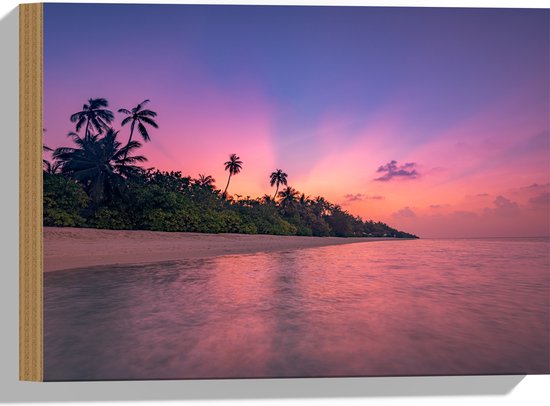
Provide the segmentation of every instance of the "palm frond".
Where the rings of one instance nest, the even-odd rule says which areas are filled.
[[[148,117],[140,117],[140,121],[144,121],[143,122],[148,124],[155,128],[158,128],[158,124],[153,120]]]
[[[96,109],[100,107],[108,107],[108,103],[107,99],[103,98],[98,98],[94,99],[89,99],[90,110],[91,109]]]
[[[140,114],[141,117],[149,116],[150,117],[156,117],[157,115],[157,113],[151,110],[145,109],[146,110],[141,110],[139,114]]]
[[[136,106],[136,111],[140,111],[144,105],[145,105],[151,101],[148,99],[146,99],[140,103]]]
[[[144,141],[148,142],[150,139],[150,137],[144,125],[139,121],[138,122],[138,129],[144,140]]]
[[[82,115],[85,113],[82,111],[75,113],[70,116],[70,120],[71,122],[75,122],[82,118]]]
[[[114,115],[112,111],[104,109],[99,109],[97,110],[96,111],[96,115],[108,123],[109,123],[114,119]]]
[[[113,159],[118,160],[123,160],[125,156],[132,152],[133,151],[141,147],[143,145],[139,142],[134,140],[129,143],[122,148],[121,148],[114,154],[113,155]]]
[[[137,162],[147,162],[148,160],[145,156],[139,155],[135,156],[127,156],[125,160],[126,163],[130,163],[131,164]],[[122,160],[120,160],[120,164],[122,164]]]
[[[86,121],[86,117],[84,116],[82,116],[78,121],[76,125],[76,131],[80,131],[80,130]]]
[[[74,148],[68,147],[60,147],[54,150],[52,155],[54,159],[60,159],[60,156],[68,154],[72,154],[75,150]]]
[[[123,121],[122,119],[121,126],[127,125],[126,124],[131,121],[132,121],[133,117],[131,116],[126,117]]]

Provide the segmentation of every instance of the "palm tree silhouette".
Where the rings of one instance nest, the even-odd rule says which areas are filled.
[[[299,196],[299,201],[300,205],[305,206],[309,206],[312,202],[312,200],[310,198],[310,196],[306,196],[305,193],[301,193],[300,198]]]
[[[59,160],[55,160],[51,162],[45,159],[43,159],[43,171],[48,174],[53,175],[60,173],[61,168],[62,164]]]
[[[230,182],[231,176],[237,174],[241,171],[243,163],[237,155],[233,153],[229,156],[229,161],[225,162],[225,171],[229,171],[229,175],[227,184],[223,193],[223,196],[226,197],[226,193]]]
[[[81,137],[75,133],[69,133],[77,147],[76,148],[64,147],[56,149],[52,157],[61,163],[61,172],[66,175],[82,183],[95,204],[99,203],[105,195],[113,192],[118,187],[123,184],[124,179],[138,172],[140,168],[132,164],[148,160],[143,156],[131,154],[142,145],[136,140],[121,148],[122,143],[117,140],[118,131],[109,128],[104,137],[100,138],[98,134]]]
[[[122,108],[117,111],[128,116],[121,122],[121,127],[131,122],[130,133],[127,145],[129,145],[132,139],[136,123],[143,140],[146,142],[150,141],[150,137],[145,124],[147,124],[155,128],[158,128],[158,124],[152,119],[157,116],[157,113],[151,110],[142,108],[151,100],[146,99],[130,110]],[[126,159],[125,155],[124,159]]]
[[[287,187],[280,192],[279,191],[279,195],[282,199],[281,202],[281,206],[284,208],[294,204],[297,200],[297,196],[299,192],[293,188],[289,186],[287,186]]]
[[[85,137],[89,136],[91,127],[101,134],[103,131],[108,129],[110,124],[114,118],[113,112],[105,108],[108,107],[108,101],[104,98],[91,99],[90,97],[88,104],[84,104],[81,111],[75,113],[70,116],[70,121],[76,124],[76,132],[80,131],[81,127],[86,123],[85,133]]]
[[[276,183],[276,189],[273,200],[277,197],[279,186],[281,184],[286,186],[287,184],[287,176],[289,176],[280,169],[275,170],[277,171],[271,173],[270,178],[270,186],[273,187]]]
[[[319,217],[323,216],[328,214],[330,208],[330,204],[324,197],[318,196],[312,201],[313,210],[315,214]]]
[[[263,194],[265,195],[261,197],[260,200],[261,203],[266,205],[270,205],[274,203],[274,198],[273,198],[268,194]]]
[[[43,157],[43,168],[51,167],[51,163],[48,160]],[[53,152],[53,149],[49,147],[44,144],[43,145],[43,152]],[[45,170],[47,169],[43,169]]]
[[[199,174],[199,177],[195,180],[196,184],[197,184],[202,187],[207,187],[214,188],[214,184],[215,180],[212,176],[208,175]]]

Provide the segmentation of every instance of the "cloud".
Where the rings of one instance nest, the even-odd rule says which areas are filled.
[[[408,206],[403,208],[392,214],[393,217],[399,219],[406,219],[415,218],[417,217],[413,210],[409,207]]]
[[[537,183],[533,183],[529,185],[517,188],[512,191],[513,194],[518,195],[516,194],[524,195],[526,194],[531,196],[532,198],[535,194],[539,193],[550,192],[550,183],[545,183],[541,184]]]
[[[478,197],[487,197],[490,195],[487,193],[479,193],[474,196]]]
[[[343,197],[345,198],[347,202],[361,201],[365,199],[366,196],[364,194],[358,193],[360,194],[347,194]]]
[[[546,188],[550,186],[550,183],[542,184],[534,183],[528,186],[522,187],[522,189],[533,189]]]
[[[416,169],[416,163],[412,162],[406,163],[402,165],[398,165],[397,161],[393,160],[386,164],[379,167],[376,173],[385,173],[380,177],[374,179],[377,181],[382,181],[384,182],[389,181],[395,178],[400,179],[415,179],[420,175]]]
[[[510,200],[503,196],[500,195],[495,198],[494,203],[495,207],[491,208],[485,208],[484,213],[488,215],[494,215],[504,217],[514,216],[519,214],[520,210],[518,204]]]
[[[529,203],[536,206],[543,205],[543,206],[550,205],[550,192],[545,192],[533,197],[529,199]]]
[[[360,193],[356,194],[348,194],[344,195],[345,201],[347,202],[351,202],[367,200],[384,200],[385,198],[384,196],[378,195],[367,195]]]
[[[430,207],[428,208],[435,209],[439,209],[447,207],[449,207],[449,204],[432,204],[428,206]]]

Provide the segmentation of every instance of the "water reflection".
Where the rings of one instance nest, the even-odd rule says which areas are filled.
[[[44,314],[45,376],[46,380],[165,379],[235,377],[466,374],[509,373],[549,373],[550,257],[548,240],[518,240],[440,241],[421,240],[358,244],[265,254],[243,255],[149,265],[85,269],[45,274]]]
[[[295,252],[283,252],[276,256],[269,283],[271,293],[266,299],[269,303],[267,316],[271,319],[270,349],[267,361],[268,369],[273,376],[303,376],[307,375],[308,354],[303,352],[301,348],[308,325],[312,322],[311,317],[307,312],[304,301],[305,288],[303,284],[304,273],[295,271],[300,268],[300,256]],[[291,370],[289,367],[289,359],[293,366]]]

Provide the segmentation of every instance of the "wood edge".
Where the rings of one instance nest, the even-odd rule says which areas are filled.
[[[43,381],[43,283],[42,198],[42,125],[43,99],[42,95],[43,83],[43,3],[19,4],[19,171],[19,216],[19,333],[19,379],[27,381]]]

